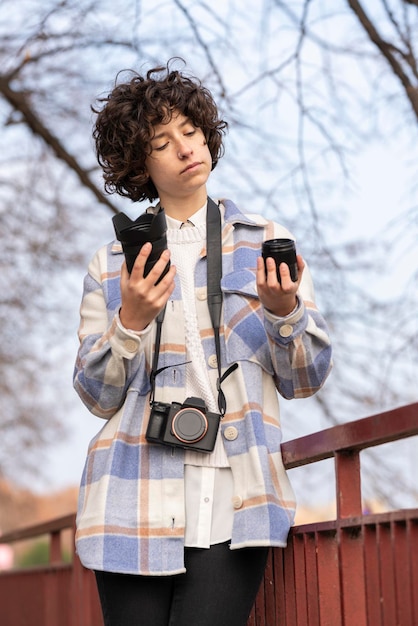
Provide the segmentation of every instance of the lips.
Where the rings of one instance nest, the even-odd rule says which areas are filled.
[[[182,174],[186,172],[195,168],[196,167],[201,165],[201,162],[194,162],[190,164],[185,168],[181,171],[181,175]]]

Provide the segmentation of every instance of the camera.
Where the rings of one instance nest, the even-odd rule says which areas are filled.
[[[148,274],[154,265],[158,260],[161,254],[167,247],[166,231],[167,229],[164,211],[160,211],[156,214],[148,213],[141,214],[137,219],[133,221],[124,213],[119,213],[112,218],[113,224],[117,238],[121,243],[125,258],[128,271],[130,275],[138,253],[146,242],[151,242],[152,246],[152,250],[145,265],[144,272],[144,277]],[[170,261],[165,268],[155,284],[159,282],[169,270]]]
[[[196,397],[188,397],[183,404],[172,402],[171,404],[154,401],[151,405],[151,412],[145,438],[151,442],[209,453],[213,451],[220,422],[220,414],[208,412],[204,401]]]
[[[276,262],[277,278],[279,283],[281,283],[281,279],[279,269],[279,267],[282,262],[286,263],[289,267],[291,279],[295,283],[298,279],[298,274],[295,242],[291,239],[280,238],[267,240],[262,244],[262,255],[265,261],[269,257],[273,258]],[[267,269],[266,271],[266,277],[267,275]]]

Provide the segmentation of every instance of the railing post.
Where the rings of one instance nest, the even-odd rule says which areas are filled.
[[[50,538],[50,542],[49,563],[52,564],[57,563],[61,563],[63,559],[62,555],[61,538],[61,530],[51,532]]]
[[[360,460],[359,452],[348,451],[335,452],[336,497],[337,511],[337,519],[343,519],[362,515],[361,491]]]
[[[338,526],[338,537],[340,560],[340,572],[342,612],[344,617],[343,626],[367,626],[366,581],[364,562],[363,529],[353,524],[352,528]],[[359,452],[351,450],[335,452],[336,491],[337,507],[337,521],[360,517],[362,513],[360,463]]]

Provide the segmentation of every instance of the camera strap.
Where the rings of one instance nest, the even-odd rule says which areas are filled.
[[[207,293],[208,305],[214,334],[218,373],[217,387],[218,395],[218,406],[219,412],[223,418],[226,411],[226,399],[221,387],[222,382],[238,367],[237,363],[232,364],[221,376],[220,327],[222,304],[222,293],[220,284],[222,272],[221,216],[219,206],[208,196],[208,201],[206,221],[207,225],[207,241],[206,245],[207,255]],[[155,392],[155,377],[170,366],[157,369],[160,346],[162,325],[165,313],[165,307],[159,314],[156,319],[157,326],[152,368],[150,379],[151,385],[151,402],[153,401]],[[189,361],[183,364],[191,363]]]

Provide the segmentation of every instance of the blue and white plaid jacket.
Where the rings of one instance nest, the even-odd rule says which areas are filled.
[[[80,490],[76,540],[78,553],[84,565],[92,569],[147,575],[169,575],[183,572],[185,512],[184,495],[184,454],[182,450],[147,443],[145,435],[149,414],[150,374],[156,328],[140,336],[123,328],[118,318],[120,303],[120,272],[123,256],[119,242],[114,242],[98,251],[91,263],[85,281],[81,308],[80,345],[74,376],[75,389],[91,412],[107,421],[90,444]],[[290,236],[286,229],[259,216],[242,214],[232,202],[222,201],[223,224],[222,231],[223,269],[222,288],[224,299],[221,337],[222,369],[237,361],[239,367],[221,384],[227,400],[227,412],[220,426],[234,481],[234,518],[231,549],[254,546],[285,546],[295,507],[293,492],[282,464],[278,393],[289,399],[311,396],[323,385],[331,366],[331,348],[326,324],[315,306],[312,283],[307,267],[300,288],[298,309],[285,318],[275,318],[264,311],[257,294],[255,279],[256,257],[260,256],[262,240]],[[156,377],[156,399],[168,403],[185,401],[185,368],[177,365],[186,361],[182,296],[178,282],[167,306],[162,333],[159,367],[171,366]],[[206,298],[206,249],[196,265],[195,282],[198,321],[210,378],[216,395],[217,375],[214,340]]]

